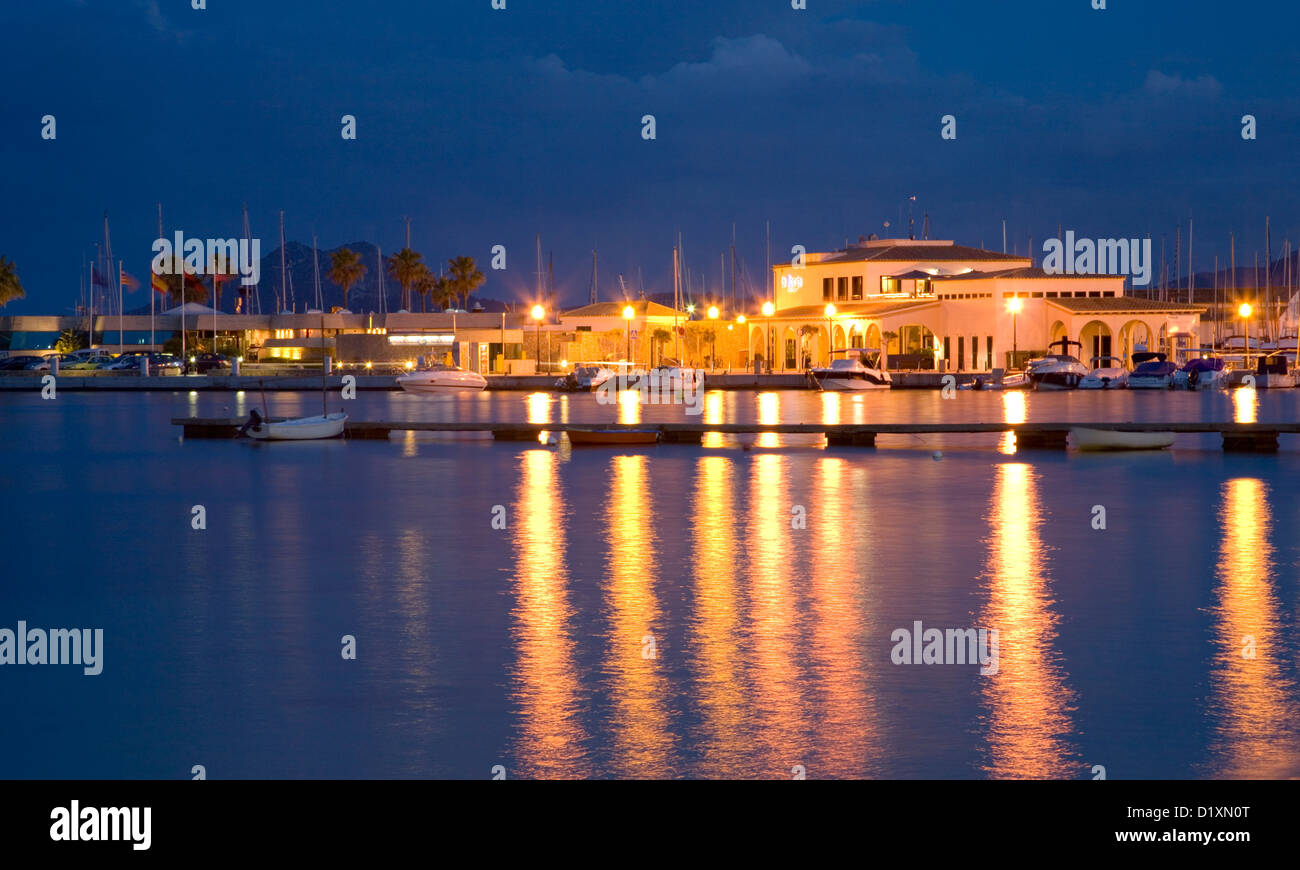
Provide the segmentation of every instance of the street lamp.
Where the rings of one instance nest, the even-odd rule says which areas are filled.
[[[1018,369],[1018,347],[1017,324],[1017,316],[1022,309],[1023,303],[1019,297],[1015,296],[1008,300],[1007,305],[1008,312],[1012,315],[1013,325],[1013,354],[1012,361],[1014,366]]]
[[[629,370],[630,371],[632,356],[630,341],[631,323],[635,315],[634,307],[628,304],[623,310],[623,316],[627,323],[626,331],[627,337],[627,354]]]
[[[1249,303],[1243,302],[1238,309],[1238,314],[1243,319],[1245,327],[1245,354],[1244,358],[1247,367],[1249,367],[1249,319],[1252,313],[1252,307]]]
[[[542,305],[538,304],[532,307],[531,311],[531,315],[536,324],[536,345],[537,365],[538,373],[541,374],[541,356],[540,333],[540,327],[545,315],[545,310]]]
[[[766,320],[764,329],[765,341],[765,354],[767,358],[768,372],[772,371],[771,360],[772,353],[770,320],[774,313],[775,309],[774,304],[770,301],[766,301],[762,307],[762,313]]]
[[[830,366],[831,352],[833,345],[833,319],[836,313],[836,308],[834,304],[828,303],[825,307],[824,312],[828,322],[828,360],[827,365]]]
[[[716,349],[716,327],[711,331],[711,355],[710,359],[711,365],[711,369],[717,370]],[[708,319],[716,321],[720,315],[719,308],[715,305],[710,305],[707,310],[707,315]]]

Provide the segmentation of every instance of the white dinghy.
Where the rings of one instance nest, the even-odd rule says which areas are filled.
[[[1173,445],[1176,435],[1172,432],[1139,432],[1075,427],[1070,430],[1070,438],[1076,449],[1084,451],[1131,450],[1153,450],[1169,448]]]

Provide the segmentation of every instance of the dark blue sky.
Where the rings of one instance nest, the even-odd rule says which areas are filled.
[[[489,0],[375,2],[212,0],[198,12],[185,0],[47,0],[0,9],[0,254],[15,260],[29,296],[4,313],[65,312],[75,304],[83,256],[102,235],[102,213],[109,211],[115,252],[138,277],[146,275],[160,199],[167,229],[201,237],[237,235],[243,201],[266,254],[277,246],[277,212],[285,209],[288,238],[329,247],[363,238],[396,249],[410,215],[413,246],[433,262],[464,253],[485,262],[494,243],[508,246],[510,271],[488,273],[486,296],[528,298],[534,281],[534,232],[555,255],[557,283],[569,301],[586,299],[592,246],[600,249],[603,296],[641,267],[648,291],[669,289],[673,233],[682,231],[688,263],[714,287],[734,220],[741,255],[756,275],[763,270],[763,222],[771,220],[773,260],[787,258],[792,243],[822,251],[895,222],[907,194],[932,217],[933,235],[1000,248],[1002,218],[1021,251],[1063,227],[1094,238],[1150,234],[1167,236],[1171,262],[1175,227],[1194,217],[1196,267],[1207,271],[1237,231],[1239,265],[1263,249],[1264,216],[1272,215],[1275,259],[1285,237],[1300,238],[1293,193],[1300,142],[1300,109],[1295,98],[1300,16],[1293,5],[1113,0],[1096,12],[1089,0],[917,2],[808,0],[808,11],[791,11],[788,0],[509,0],[506,12],[491,11]],[[958,140],[940,139],[940,116],[957,115]],[[340,139],[340,115],[357,116],[358,140]],[[1242,141],[1240,117],[1258,116],[1258,140]],[[658,140],[641,140],[640,117],[657,115]],[[56,115],[58,140],[40,139],[40,117]]]

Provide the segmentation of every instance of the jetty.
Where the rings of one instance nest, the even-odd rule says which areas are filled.
[[[538,441],[543,434],[597,428],[618,431],[658,431],[661,443],[702,444],[705,434],[748,435],[774,434],[821,435],[830,447],[875,447],[879,435],[959,435],[1015,433],[1018,449],[1066,449],[1069,430],[1083,428],[1125,432],[1172,432],[1178,434],[1220,434],[1224,451],[1259,453],[1277,452],[1280,434],[1300,434],[1300,423],[1172,422],[1035,422],[1021,423],[989,422],[842,424],[808,423],[654,423],[616,424],[596,422],[565,422],[543,423],[493,422],[347,421],[344,434],[351,439],[388,439],[392,432],[487,433],[499,441]],[[182,427],[185,438],[233,438],[245,420],[232,418],[173,417],[172,424]]]

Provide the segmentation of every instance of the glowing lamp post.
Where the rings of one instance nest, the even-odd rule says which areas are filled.
[[[635,311],[632,305],[627,305],[623,310],[622,314],[627,324],[626,328],[627,342],[627,354],[629,369],[632,360],[632,356],[630,340],[631,323],[635,315]]]
[[[825,308],[824,312],[828,321],[828,364],[829,366],[831,356],[830,352],[833,344],[833,319],[836,313],[836,307],[832,304],[828,303]]]
[[[531,315],[535,322],[536,326],[536,347],[537,365],[538,373],[541,373],[541,360],[540,327],[545,315],[545,310],[542,305],[538,304],[532,307],[531,311]]]
[[[1008,300],[1007,305],[1007,310],[1011,314],[1013,322],[1013,355],[1012,362],[1018,370],[1018,346],[1017,323],[1017,316],[1022,309],[1023,304],[1020,298],[1017,296]]]
[[[762,314],[766,320],[764,328],[765,346],[765,354],[769,373],[772,369],[771,362],[771,357],[773,350],[771,344],[771,333],[770,320],[774,314],[775,308],[773,302],[769,301],[763,304],[762,309]]]
[[[1238,309],[1238,314],[1243,320],[1245,328],[1245,359],[1247,367],[1249,367],[1249,319],[1253,311],[1252,306],[1248,303],[1242,302]]]
[[[711,369],[717,370],[716,349],[716,328],[711,332],[711,355],[710,359],[711,365]],[[720,315],[719,308],[715,305],[710,305],[707,310],[707,315],[708,319],[716,321]]]

